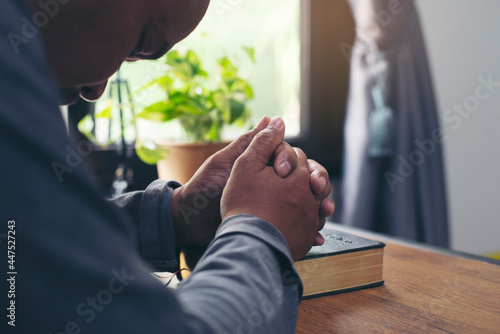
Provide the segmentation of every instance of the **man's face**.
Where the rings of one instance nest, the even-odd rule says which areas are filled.
[[[205,14],[210,0],[70,0],[66,5],[60,5],[60,10],[49,22],[42,32],[50,65],[60,87],[64,103],[70,103],[76,100],[79,95],[88,100],[94,100],[101,96],[106,86],[109,77],[116,72],[124,60],[157,59],[192,32]],[[40,11],[36,0],[29,0],[34,12]]]

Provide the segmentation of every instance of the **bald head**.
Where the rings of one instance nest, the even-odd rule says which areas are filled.
[[[156,59],[162,56],[177,43],[189,35],[196,27],[204,16],[210,0],[69,0],[59,2],[52,0],[59,7],[57,12],[41,30],[51,68],[59,84],[66,102],[71,102],[80,95],[89,100],[94,100],[101,96],[106,86],[108,78],[118,69],[124,60]],[[34,13],[48,10],[42,6],[51,2],[51,0],[27,0]]]

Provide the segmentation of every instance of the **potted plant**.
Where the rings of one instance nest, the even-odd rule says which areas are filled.
[[[139,145],[137,149],[137,153],[141,159],[149,163],[157,163],[159,178],[174,179],[182,183],[187,182],[203,162],[212,154],[226,146],[228,142],[221,142],[221,134],[225,126],[232,125],[244,126],[248,121],[250,114],[247,103],[253,98],[253,90],[247,79],[240,77],[238,69],[228,57],[223,57],[217,60],[218,72],[217,77],[210,77],[204,69],[198,56],[193,51],[189,50],[183,54],[178,51],[173,51],[167,54],[165,61],[169,69],[160,77],[147,84],[143,89],[147,89],[153,86],[160,87],[165,93],[165,99],[147,106],[136,117],[155,122],[168,122],[177,119],[188,139],[188,143],[155,141],[157,148],[152,150]],[[253,61],[254,57],[253,49],[245,48],[246,52]]]

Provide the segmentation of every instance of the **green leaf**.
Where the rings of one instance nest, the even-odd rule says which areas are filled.
[[[178,116],[173,105],[170,101],[164,102],[166,101],[161,101],[143,109],[136,117],[140,118],[155,122],[165,122],[174,119]]]
[[[91,115],[87,114],[78,124],[78,130],[83,134],[92,142],[96,144],[97,144],[97,140],[93,134],[92,132],[94,128],[95,124],[93,120]]]
[[[185,62],[182,62],[173,68],[173,72],[180,80],[185,81],[189,81],[193,79],[194,75],[195,74],[191,65]]]
[[[170,91],[173,83],[173,79],[166,75],[164,76],[163,76],[153,80],[147,84],[141,87],[138,91],[141,91],[156,85],[168,92]]]
[[[193,100],[186,100],[182,103],[176,107],[176,111],[179,115],[183,115],[198,116],[205,115],[207,112],[200,104]]]
[[[252,47],[243,47],[243,49],[249,57],[253,63],[256,63],[255,53],[255,49]]]
[[[206,77],[207,73],[203,70],[201,62],[196,54],[192,50],[187,51],[186,56],[181,56],[177,50],[167,54],[166,62],[171,68],[172,72],[176,77],[182,81],[188,82],[193,80],[197,77]]]
[[[221,125],[217,120],[214,120],[211,125],[209,130],[208,135],[210,142],[215,142],[220,141]]]
[[[232,82],[230,89],[233,92],[241,92],[245,94],[248,99],[254,98],[253,97],[253,90],[251,86],[248,81],[241,79],[236,79],[236,80]]]
[[[144,162],[147,164],[152,165],[156,164],[158,161],[164,159],[168,153],[168,151],[157,148],[154,145],[154,148],[150,148],[145,146],[140,142],[136,142],[136,153],[139,158]]]
[[[235,120],[234,124],[238,126],[239,127],[243,127],[247,123],[250,118],[250,114],[251,114],[249,109],[245,107],[245,108],[242,114],[239,118]],[[253,124],[249,129],[250,130],[254,128]]]
[[[120,134],[117,135],[116,138],[109,138],[109,140],[105,142],[98,141],[97,139],[92,132],[93,132],[95,125],[94,120],[93,120],[91,115],[86,115],[78,124],[78,130],[90,140],[93,144],[101,146],[107,146],[117,141],[120,136]]]
[[[237,77],[238,71],[238,70],[227,57],[224,57],[218,60],[219,69],[219,72],[222,78],[225,79],[230,79]]]
[[[194,74],[192,68],[185,58],[181,57],[180,53],[176,50],[167,53],[166,64],[170,66],[172,74],[179,78],[180,80],[184,81],[191,80]]]
[[[251,85],[247,85],[243,91],[246,95],[249,100],[254,98],[254,93],[252,88]]]
[[[221,112],[224,113],[229,110],[230,107],[229,102],[226,96],[222,92],[218,91],[213,94],[213,99],[215,107],[216,108]]]
[[[196,74],[201,77],[208,77],[208,73],[205,71],[200,67],[197,71]]]
[[[194,52],[190,50],[186,54],[186,61],[191,65],[193,73],[196,76],[206,77],[209,75],[203,70],[201,61],[198,57]]]
[[[185,59],[190,63],[194,65],[198,65],[200,62],[198,57],[195,52],[191,51],[193,50],[188,50],[186,53]]]
[[[110,98],[106,103],[106,107],[101,111],[95,114],[95,117],[103,118],[107,119],[111,119],[112,115],[112,108],[113,102]]]
[[[165,63],[168,65],[173,66],[181,61],[181,57],[179,52],[178,50],[175,50],[168,52],[166,56]]]
[[[244,115],[245,108],[245,104],[241,102],[234,99],[230,99],[229,101],[230,105],[230,119],[228,123],[231,124],[233,123]]]

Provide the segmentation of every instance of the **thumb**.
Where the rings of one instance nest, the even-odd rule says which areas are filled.
[[[245,151],[254,138],[260,131],[264,130],[271,120],[268,116],[264,116],[256,127],[248,132],[242,135],[232,142],[225,148],[221,151],[222,157],[228,161],[233,162]]]
[[[270,122],[266,129],[262,130],[255,136],[245,152],[241,156],[241,162],[248,166],[254,166],[261,170],[266,167],[273,156],[278,146],[283,142],[285,130],[285,125],[281,117],[274,117]]]

